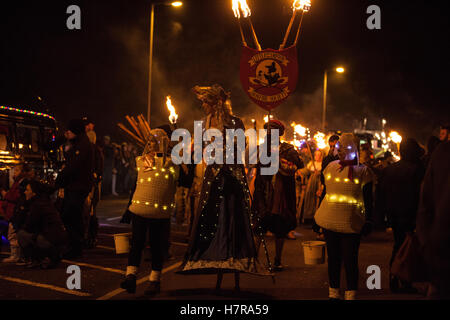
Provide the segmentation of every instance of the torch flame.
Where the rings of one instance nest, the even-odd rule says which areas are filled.
[[[264,116],[264,122],[267,123],[268,121],[268,115]],[[273,117],[274,116],[270,115],[270,119],[273,119]]]
[[[297,124],[294,126],[294,130],[298,135],[303,137],[306,136],[306,130],[308,129],[299,124]]]
[[[309,0],[294,0],[293,5],[293,9],[294,11],[299,10],[303,10],[301,11],[307,12],[310,10],[311,6],[311,1]]]
[[[232,9],[236,18],[240,19],[240,10],[242,10],[244,18],[246,18],[250,16],[251,14],[250,8],[248,6],[246,0],[232,0]]]
[[[314,136],[314,140],[315,140],[319,149],[324,149],[328,146],[327,145],[325,137],[325,134],[321,132],[317,132]]]
[[[169,119],[169,121],[173,124],[177,121],[178,117],[178,113],[177,115],[176,112],[171,100],[170,96],[167,96],[166,101],[166,103],[167,107],[170,112]]]
[[[399,132],[393,131],[391,132],[390,132],[389,136],[393,142],[398,144],[401,143],[402,140],[402,136],[397,133]]]

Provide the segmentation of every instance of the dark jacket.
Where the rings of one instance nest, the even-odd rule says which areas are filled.
[[[399,225],[403,227],[408,227],[414,230],[419,200],[420,190],[421,183],[423,179],[425,171],[424,166],[419,162],[410,162],[405,160],[401,160],[384,169],[380,178],[379,187],[380,204],[382,211],[386,214],[391,225]]]
[[[10,189],[6,194],[3,200],[0,201],[0,216],[4,216],[5,219],[9,221],[12,217],[13,216],[16,205],[19,199],[21,194],[20,185],[21,180],[16,180],[13,184]]]
[[[72,146],[66,155],[66,161],[64,169],[59,173],[56,182],[56,188],[64,188],[68,191],[81,192],[90,192],[93,184],[94,160],[94,149],[93,145],[85,134],[81,134],[72,141]]]
[[[424,246],[426,258],[431,265],[435,266],[440,266],[441,270],[448,272],[450,265],[450,172],[450,142],[446,142],[440,144],[433,153],[425,176],[421,192],[420,205],[417,217],[417,232],[420,243]]]
[[[50,242],[54,245],[64,245],[67,241],[67,234],[59,214],[49,198],[45,196],[40,197],[36,196],[30,200],[26,204],[29,208],[29,212],[23,229],[30,233],[42,235]]]
[[[29,210],[28,209],[27,203],[24,192],[25,192],[26,187],[30,180],[28,179],[24,179],[19,183],[20,196],[17,201],[17,205],[15,207],[14,213],[10,221],[12,223],[15,230],[19,230],[24,225]]]

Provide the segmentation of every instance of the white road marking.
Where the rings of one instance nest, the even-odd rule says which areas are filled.
[[[107,221],[111,221],[120,219],[123,217],[121,216],[117,217],[115,217],[106,219]]]
[[[32,286],[37,287],[49,289],[55,291],[62,292],[68,294],[85,297],[92,296],[92,294],[84,292],[73,290],[71,290],[64,288],[51,285],[34,282],[27,280],[16,278],[5,276],[0,275],[0,279],[13,282]]]
[[[126,272],[122,270],[105,267],[100,266],[86,263],[74,261],[66,260],[65,259],[61,261],[68,264],[69,264],[88,267],[90,268],[97,269],[110,272],[122,274],[125,274]]]

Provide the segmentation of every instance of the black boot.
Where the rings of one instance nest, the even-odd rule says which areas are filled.
[[[396,276],[390,275],[390,279],[389,283],[390,291],[393,293],[399,293],[399,287],[400,289],[399,280]]]
[[[125,280],[122,282],[120,286],[123,289],[127,289],[125,290],[129,293],[135,293],[136,291],[136,276],[132,274],[128,274],[130,275],[127,275]]]
[[[160,282],[158,281],[159,282],[154,281],[150,281],[148,286],[144,293],[147,295],[154,295],[160,293]]]

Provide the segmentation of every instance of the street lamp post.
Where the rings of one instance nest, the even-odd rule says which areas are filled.
[[[152,69],[153,49],[154,27],[154,18],[155,6],[160,5],[164,5],[168,6],[170,5],[174,7],[178,7],[182,6],[183,3],[179,1],[175,1],[177,2],[166,2],[152,3],[151,9],[150,30],[150,39],[149,60],[148,93],[147,117],[147,121],[150,126],[150,121],[151,101],[151,97],[152,77]]]
[[[324,72],[324,76],[323,93],[323,103],[322,122],[322,131],[325,132],[326,120],[326,109],[327,89],[327,82],[328,74],[328,70],[327,68]],[[346,70],[342,67],[338,67],[334,70],[338,73],[344,73],[345,71]]]

